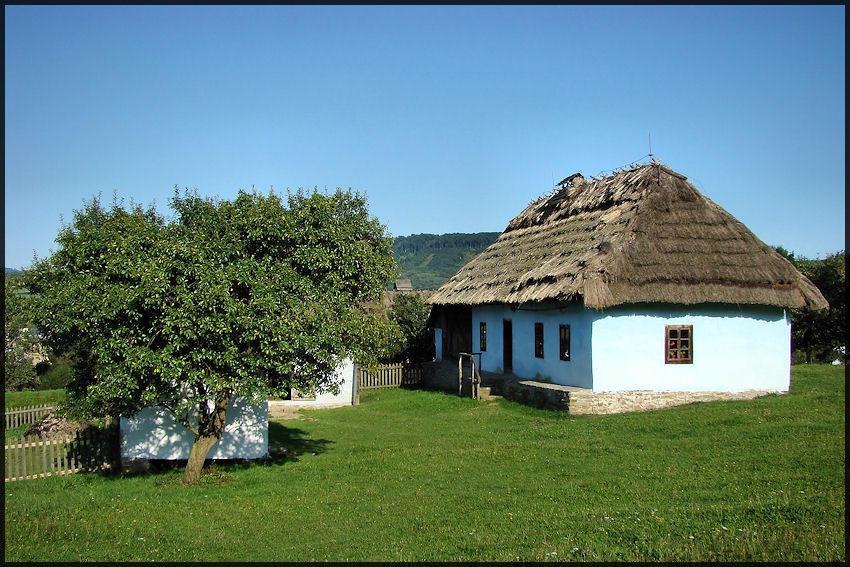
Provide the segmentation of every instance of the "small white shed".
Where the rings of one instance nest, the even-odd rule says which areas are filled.
[[[121,461],[172,460],[188,459],[195,435],[188,429],[176,421],[172,413],[165,408],[156,406],[145,408],[133,417],[127,418],[122,417],[120,421]],[[227,409],[227,423],[221,439],[212,448],[207,456],[208,459],[256,459],[268,457],[268,402],[257,405],[251,405],[241,398],[234,398]]]
[[[300,393],[293,390],[291,399],[285,400],[269,400],[269,411],[274,414],[276,410],[283,410],[287,408],[328,408],[357,405],[359,398],[357,388],[355,363],[347,358],[336,368],[334,380],[339,384],[339,391],[335,393],[330,392]]]

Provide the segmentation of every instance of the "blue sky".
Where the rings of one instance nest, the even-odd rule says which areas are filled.
[[[175,185],[230,200],[239,189],[352,188],[367,195],[371,212],[396,236],[424,233],[499,231],[532,200],[552,190],[553,183],[579,170],[587,177],[647,158],[650,136],[653,154],[745,224],[768,245],[782,245],[799,256],[822,257],[845,248],[845,6],[252,6],[173,7],[167,6],[5,6],[5,267],[21,268],[49,255],[62,222],[99,192],[107,204],[114,194],[165,212]]]

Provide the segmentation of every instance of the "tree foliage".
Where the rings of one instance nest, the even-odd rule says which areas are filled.
[[[495,241],[501,233],[495,232],[483,232],[481,233],[453,233],[440,235],[430,234],[419,234],[397,237],[393,244],[393,251],[402,277],[411,279],[415,289],[436,289],[452,276],[465,264]]]
[[[401,341],[393,359],[397,362],[417,363],[432,360],[434,355],[434,345],[428,325],[428,320],[430,313],[430,306],[424,302],[420,295],[415,293],[402,293],[397,295],[389,312],[389,318],[398,325],[401,332]]]
[[[20,278],[8,273],[4,277],[4,317],[5,339],[4,366],[4,391],[18,391],[28,389],[34,389],[38,384],[38,379],[32,356],[33,350],[38,348],[38,340],[33,331],[27,308],[28,297],[22,291]]]
[[[806,362],[831,362],[838,357],[838,349],[846,346],[845,324],[846,268],[845,252],[843,250],[835,254],[830,254],[824,259],[795,259],[795,264],[799,270],[815,284],[829,303],[829,309],[821,311],[813,311],[809,309],[792,310],[792,323],[794,348],[803,352]]]
[[[774,248],[792,263],[798,270],[815,284],[829,304],[829,309],[820,311],[814,311],[808,308],[792,310],[792,341],[795,354],[799,352],[806,363],[819,362],[831,362],[839,358],[846,358],[846,354],[841,354],[846,345],[845,324],[846,264],[844,249],[823,259],[797,258],[793,252],[779,246]]]
[[[151,207],[102,206],[99,197],[87,203],[58,234],[59,249],[48,259],[36,262],[26,276],[34,297],[34,314],[48,342],[57,352],[69,354],[76,364],[68,390],[69,409],[83,417],[110,415],[130,416],[149,405],[167,406],[179,421],[194,431],[195,439],[184,481],[196,479],[208,451],[221,436],[226,420],[225,408],[235,395],[256,402],[271,396],[286,396],[293,387],[301,391],[335,391],[334,370],[344,357],[370,363],[382,336],[361,304],[379,295],[396,270],[391,253],[392,240],[382,225],[368,213],[366,198],[350,190],[325,195],[316,191],[289,193],[285,204],[278,195],[240,191],[233,201],[203,198],[194,192],[176,190],[169,204],[174,214],[168,221]]]

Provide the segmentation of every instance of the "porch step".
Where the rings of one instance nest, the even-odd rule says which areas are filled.
[[[494,386],[479,385],[479,396],[481,400],[490,400],[499,398],[502,396],[497,395],[497,392],[494,392],[495,388]]]
[[[500,387],[496,385],[479,385],[478,391],[480,400],[495,400],[503,398]],[[464,396],[470,396],[471,394],[469,384],[465,384],[461,393]]]

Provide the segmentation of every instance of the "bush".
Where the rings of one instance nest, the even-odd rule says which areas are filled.
[[[50,366],[39,378],[38,390],[43,390],[64,389],[71,380],[71,367],[67,363]]]

